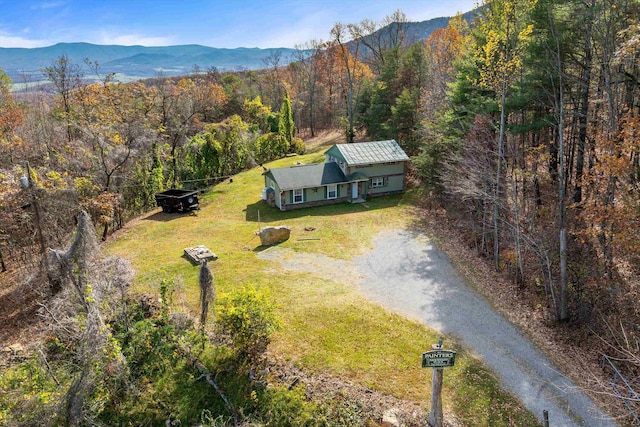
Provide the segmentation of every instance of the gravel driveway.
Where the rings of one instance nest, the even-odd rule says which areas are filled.
[[[515,395],[542,421],[543,411],[549,411],[550,425],[554,427],[577,426],[600,427],[618,425],[596,407],[594,403],[569,380],[510,323],[492,309],[486,300],[469,287],[465,280],[454,268],[445,254],[437,249],[421,234],[402,230],[386,231],[375,238],[373,251],[354,259],[351,263],[315,254],[303,254],[275,246],[260,253],[259,257],[280,262],[287,269],[309,272],[325,276],[328,271],[350,271],[359,273],[358,288],[368,298],[391,310],[422,322],[444,334],[457,336],[464,345],[491,367],[500,379],[503,387]],[[334,261],[337,269],[327,268]]]
[[[383,233],[374,240],[374,251],[354,259],[361,273],[367,279],[360,282],[361,292],[372,300],[392,310],[423,322],[445,334],[456,336],[498,374],[504,388],[519,397],[526,407],[542,420],[543,410],[549,411],[550,426],[614,426],[618,425],[603,414],[586,395],[580,392],[577,386],[559,372],[511,323],[494,311],[485,299],[469,287],[465,280],[454,268],[446,255],[435,247],[419,234],[397,230]]]

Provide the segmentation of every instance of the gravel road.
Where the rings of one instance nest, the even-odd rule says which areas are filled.
[[[499,377],[504,388],[517,396],[542,421],[543,410],[549,411],[550,425],[555,427],[566,426],[617,426],[615,422],[609,418],[584,394],[521,334],[519,330],[492,309],[486,300],[469,287],[464,278],[455,270],[447,256],[419,234],[407,231],[387,231],[375,239],[374,250],[355,259],[356,264],[365,280],[361,280],[359,286],[362,293],[372,300],[392,310],[423,322],[445,334],[457,336],[463,344],[490,366]]]
[[[436,248],[421,234],[403,230],[389,230],[376,237],[372,251],[351,261],[333,259],[324,255],[296,252],[290,249],[274,246],[258,254],[260,258],[278,261],[286,269],[312,273],[329,279],[340,280],[348,276],[350,284],[355,283],[364,296],[389,309],[422,322],[446,335],[455,336],[497,374],[504,389],[513,393],[542,421],[544,409],[549,412],[550,425],[554,427],[582,426],[589,427],[617,426],[617,424],[596,407],[589,397],[582,393],[576,385],[567,378],[509,322],[492,308],[484,298],[469,287],[465,279],[455,270],[446,254]],[[343,273],[336,277],[336,270]]]

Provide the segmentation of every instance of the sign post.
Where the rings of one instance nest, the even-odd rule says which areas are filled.
[[[422,354],[422,368],[430,367],[433,368],[432,373],[432,384],[431,403],[429,417],[429,423],[431,427],[443,427],[442,397],[441,396],[443,380],[443,368],[446,367],[454,366],[456,352],[442,349],[442,340],[437,344],[432,346],[432,350]]]

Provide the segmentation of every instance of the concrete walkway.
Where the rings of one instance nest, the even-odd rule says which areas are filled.
[[[549,411],[550,425],[554,427],[575,426],[601,427],[618,425],[596,407],[589,397],[553,366],[549,359],[541,353],[510,323],[501,315],[495,312],[485,299],[470,288],[464,278],[455,270],[447,256],[419,234],[406,231],[396,230],[386,232],[376,238],[374,251],[354,259],[360,273],[364,277],[359,286],[362,293],[372,300],[392,310],[423,322],[447,335],[455,335],[468,348],[492,368],[499,378],[504,388],[520,398],[524,405],[542,421],[543,411]]]

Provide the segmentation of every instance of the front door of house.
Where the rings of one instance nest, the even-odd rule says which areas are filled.
[[[357,182],[353,182],[352,185],[352,199],[357,199],[358,197],[358,184]]]

